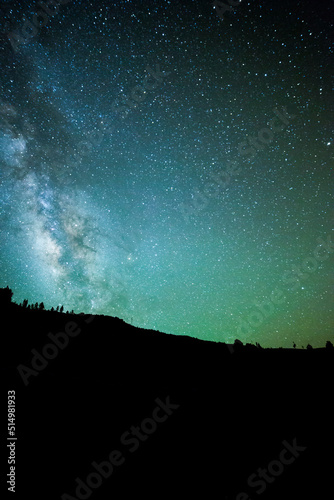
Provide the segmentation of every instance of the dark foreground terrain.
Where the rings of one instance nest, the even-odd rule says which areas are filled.
[[[10,498],[59,499],[86,499],[167,498],[193,498],[194,494],[207,499],[325,499],[333,497],[333,432],[332,385],[334,350],[329,348],[308,350],[264,349],[239,345],[235,347],[135,328],[116,318],[65,314],[27,309],[10,303],[2,312],[3,342],[1,353],[1,367],[5,388],[2,392],[2,409],[9,389],[15,391],[16,415],[15,468],[16,494],[9,492],[3,475],[1,488]],[[6,422],[1,431],[3,451],[6,446]],[[3,464],[8,474],[8,446]]]

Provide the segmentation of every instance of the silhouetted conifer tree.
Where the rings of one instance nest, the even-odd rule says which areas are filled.
[[[0,288],[0,301],[1,305],[7,304],[11,303],[11,301],[13,294],[12,290],[7,286],[6,288]]]

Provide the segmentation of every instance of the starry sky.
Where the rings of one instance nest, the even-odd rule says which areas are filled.
[[[333,277],[333,128],[332,123],[333,13],[331,2],[272,0],[219,2],[188,0],[182,2],[143,0],[123,1],[59,0],[43,9],[38,2],[8,0],[1,2],[0,43],[0,85],[1,242],[0,285],[12,288],[15,301],[43,302],[47,308],[63,304],[65,309],[117,316],[137,326],[219,342],[258,342],[265,347],[324,346],[327,339],[334,341]]]

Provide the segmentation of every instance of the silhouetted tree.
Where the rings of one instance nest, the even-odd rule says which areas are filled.
[[[256,343],[256,347],[260,349],[262,349],[262,347],[257,341]]]
[[[293,347],[295,350],[296,346],[295,341],[293,344]]]
[[[22,305],[23,308],[27,308],[28,304],[28,300],[26,299],[24,299]]]
[[[56,308],[56,311],[59,312],[59,304]]]
[[[54,312],[54,307],[51,307],[51,311]]]
[[[38,302],[36,302],[34,307],[37,311],[38,307]]]
[[[42,301],[39,305],[39,309],[42,310],[46,309],[45,308],[44,304]]]
[[[12,290],[7,286],[6,288],[0,288],[0,304],[4,305],[9,303],[10,305],[13,294]]]
[[[309,350],[313,349],[312,345],[308,344],[306,348],[308,350]]]
[[[64,309],[64,308],[62,305],[59,310],[60,313],[63,313]]]
[[[326,343],[326,349],[333,349],[334,347],[331,341],[328,340]]]

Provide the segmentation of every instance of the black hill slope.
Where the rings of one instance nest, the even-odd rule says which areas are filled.
[[[3,343],[1,362],[2,378],[6,380],[6,390],[16,390],[17,474],[17,498],[69,499],[74,498],[122,498],[142,494],[147,498],[191,496],[195,493],[209,499],[277,499],[327,498],[331,487],[333,434],[332,429],[332,381],[334,349],[265,349],[237,344],[233,346],[136,328],[117,318],[69,314],[24,308],[12,302],[2,306]],[[115,461],[108,469],[106,462]]]

